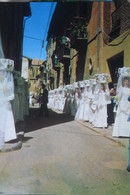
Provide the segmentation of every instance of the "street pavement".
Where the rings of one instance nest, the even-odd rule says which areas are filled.
[[[93,128],[91,124],[78,122],[74,121],[72,117],[62,113],[49,110],[49,118],[41,117],[40,118],[38,109],[30,108],[30,116],[26,117],[25,124],[21,124],[21,131],[24,127],[24,135],[21,148],[20,150],[16,150],[12,152],[4,152],[0,154],[0,194],[8,194],[6,195],[14,194],[21,195],[23,194],[70,195],[127,195],[130,191],[130,174],[126,169],[128,165],[128,151],[127,147],[128,139],[124,139],[122,146],[119,141],[119,140],[111,138],[111,133],[107,134],[108,129],[101,129]],[[89,128],[86,126],[89,125]]]
[[[39,128],[42,127],[43,127],[42,118],[38,117],[37,117],[39,113],[38,113],[39,108],[36,104],[36,106],[31,106],[30,109],[30,115],[26,117],[24,122],[21,122],[17,123],[16,128],[17,135],[17,139],[7,143],[5,143],[4,147],[0,152],[10,152],[12,151],[21,149],[25,131],[28,132],[28,125],[29,127],[32,123],[32,129],[35,129],[35,124],[37,125],[39,122]],[[108,126],[108,128],[94,128],[93,125],[88,122],[77,121],[79,123],[87,128],[88,128],[93,131],[101,135],[107,139],[109,139],[112,141],[117,143],[123,147],[127,148],[128,150],[129,146],[129,138],[122,138],[124,137],[118,138],[112,137],[113,125],[112,126]],[[61,122],[59,123],[65,122],[64,119],[64,115],[61,119],[61,116],[58,121],[57,118],[57,117],[52,119],[51,117],[51,122],[49,119],[49,123],[57,123]],[[44,127],[48,125],[48,118],[45,118],[44,123]],[[72,118],[70,115],[67,115],[67,120],[73,120],[73,116]],[[61,112],[56,110],[52,110],[53,112],[61,114]],[[33,119],[33,123],[32,121]]]

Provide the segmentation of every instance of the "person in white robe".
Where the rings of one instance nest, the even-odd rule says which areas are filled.
[[[62,92],[62,97],[61,108],[62,113],[63,112],[65,105],[67,93],[65,87],[63,87]]]
[[[62,92],[63,88],[60,86],[58,89],[58,110],[61,111],[62,111]]]
[[[117,91],[118,102],[118,106],[116,114],[115,122],[112,134],[113,137],[129,137],[130,135],[130,122],[127,121],[130,114],[130,101],[129,103],[128,98],[130,95],[130,68],[124,67],[119,69],[119,73],[120,75],[118,80]]]
[[[79,81],[80,91],[81,91],[80,94],[80,98],[77,110],[75,117],[75,120],[78,121],[83,121],[84,107],[84,89],[85,85],[83,81],[81,81],[80,83]]]
[[[58,110],[58,89],[55,89],[54,102],[54,109],[57,110]]]
[[[96,86],[97,82],[96,84],[96,79],[92,78],[94,79],[90,79],[90,86],[92,94],[91,93],[90,106],[89,117],[89,121],[91,124],[94,120],[95,119],[96,105],[94,102],[95,102],[97,97],[96,94]]]
[[[97,108],[95,114],[95,118],[93,122],[94,127],[101,128],[106,128],[108,127],[107,120],[107,104],[110,104],[110,96],[107,80],[107,75],[103,74],[99,74],[101,75],[98,75],[98,82],[99,82],[97,86],[99,87],[99,88],[97,95],[97,100],[95,101],[96,103]]]
[[[90,80],[84,80],[85,86],[83,100],[84,100],[84,104],[83,119],[81,120],[88,122],[89,121],[90,111],[90,102],[92,94],[92,91],[90,85]]]
[[[15,127],[14,119],[11,105],[10,101],[14,99],[14,86],[13,73],[12,73],[14,65],[14,61],[12,60],[4,59],[0,59],[0,149],[2,149],[4,145],[4,143],[15,139],[17,138],[16,134]]]

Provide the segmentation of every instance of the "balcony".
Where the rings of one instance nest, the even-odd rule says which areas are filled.
[[[67,65],[71,64],[70,63],[70,49],[65,47],[64,47],[63,51],[62,55],[63,53],[62,58],[61,57],[59,61],[64,64]]]
[[[48,73],[48,78],[52,83],[54,80],[54,75],[50,70]]]
[[[69,36],[71,43],[71,47],[77,49],[82,45],[85,43],[86,45],[87,37],[87,26],[86,19],[82,17],[74,17],[71,23],[70,24],[69,28],[67,30],[67,35]]]
[[[120,19],[121,21],[120,12],[120,7],[119,7],[112,13],[111,17],[112,15],[112,30],[110,34],[110,37],[114,39],[118,37],[120,34],[120,26],[121,22]]]
[[[70,41],[68,37],[63,36],[62,38],[61,36],[61,38],[57,40],[56,44],[56,48],[54,52],[53,51],[52,60],[54,68],[59,67],[58,63],[60,62],[64,64],[68,64],[68,63],[70,60]]]

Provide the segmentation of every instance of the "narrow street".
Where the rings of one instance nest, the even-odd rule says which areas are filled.
[[[75,121],[69,116],[51,111],[49,118],[42,118],[38,116],[38,111],[32,109],[28,118],[27,116],[24,138],[22,148],[19,150],[0,154],[0,194],[32,194],[65,195],[128,195],[130,192],[130,174],[126,169],[128,165],[128,150],[114,142],[98,134]]]

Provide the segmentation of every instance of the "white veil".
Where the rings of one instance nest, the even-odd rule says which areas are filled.
[[[14,65],[14,64],[13,60],[5,59],[0,59],[0,100],[3,101],[9,101],[14,99],[14,86],[13,71],[12,73]]]
[[[14,99],[14,85],[13,74],[11,72],[7,71],[0,70],[0,89],[1,87],[0,94],[0,99],[4,101],[9,101]]]
[[[117,94],[120,92],[123,86],[124,79],[128,78],[129,84],[129,89],[130,87],[130,68],[128,67],[122,67],[124,68],[119,68],[118,71],[119,76],[116,90]]]

